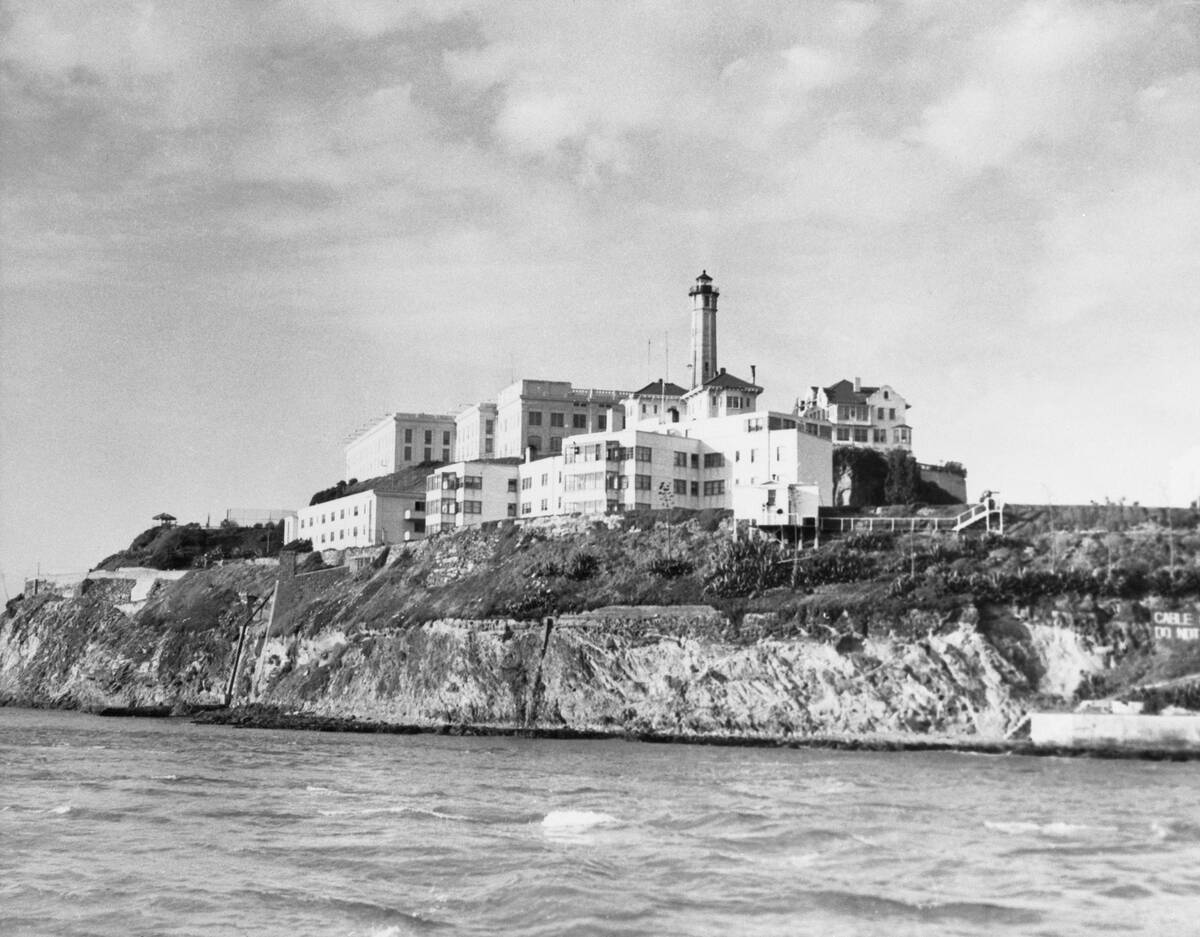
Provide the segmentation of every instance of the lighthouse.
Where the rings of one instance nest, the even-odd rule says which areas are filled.
[[[692,300],[691,347],[692,388],[704,384],[717,374],[717,342],[716,317],[719,292],[712,284],[712,278],[703,270],[688,293]]]

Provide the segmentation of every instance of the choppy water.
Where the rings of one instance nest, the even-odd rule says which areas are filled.
[[[102,719],[78,714],[0,710],[0,935],[307,935],[512,934],[747,935],[1124,934],[1189,935],[1200,933],[1200,765],[915,753],[887,754],[420,736],[359,736],[199,727],[176,721]]]

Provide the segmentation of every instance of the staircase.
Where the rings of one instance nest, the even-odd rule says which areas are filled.
[[[953,530],[959,532],[980,522],[986,523],[986,528],[989,532],[993,530],[1003,534],[1004,524],[1003,503],[993,497],[986,497],[983,501],[972,506],[957,516],[954,523]]]

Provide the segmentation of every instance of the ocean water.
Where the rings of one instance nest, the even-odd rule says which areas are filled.
[[[0,935],[36,935],[449,935],[991,935],[1200,934],[1200,764],[924,753],[863,753],[511,739],[349,735],[200,727],[184,721],[109,719],[70,713],[0,710]]]

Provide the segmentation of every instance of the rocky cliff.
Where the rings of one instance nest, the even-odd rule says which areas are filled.
[[[1030,705],[1068,705],[1082,690],[1115,689],[1174,657],[1151,639],[1147,599],[1140,601],[1057,594],[1022,603],[954,601],[927,607],[881,600],[879,590],[775,587],[736,601],[588,605],[580,596],[628,598],[649,591],[631,544],[646,534],[611,531],[583,548],[577,535],[514,540],[509,532],[440,538],[418,553],[370,557],[355,566],[305,567],[230,564],[162,582],[139,602],[128,602],[116,579],[74,596],[40,596],[17,604],[0,624],[0,702],[89,708],[263,704],[287,712],[423,727],[457,726],[744,738],[876,737],[999,740],[1019,725]],[[711,547],[717,564],[730,558],[694,529],[682,555],[699,558]],[[687,587],[667,571],[659,591],[686,598]],[[718,582],[697,560],[697,577]],[[624,554],[609,540],[626,537]]]

